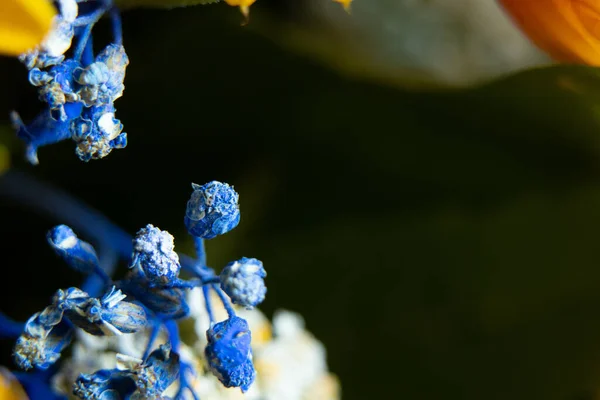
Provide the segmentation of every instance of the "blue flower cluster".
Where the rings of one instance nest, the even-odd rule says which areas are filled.
[[[39,46],[18,58],[28,67],[30,83],[38,88],[39,99],[48,105],[31,123],[25,124],[16,112],[10,114],[18,136],[26,142],[26,159],[33,164],[38,164],[37,149],[42,146],[71,138],[76,144],[76,153],[81,160],[86,161],[105,157],[113,150],[127,146],[127,134],[123,132],[123,125],[115,116],[114,101],[123,95],[125,71],[129,61],[122,44],[121,24],[118,13],[110,0],[57,0],[60,12],[56,18],[51,32]],[[95,23],[106,14],[111,15],[115,40],[95,56],[92,44],[92,29]],[[74,49],[71,45],[73,39],[77,42]],[[64,57],[66,53],[70,54],[69,58]]]
[[[266,291],[264,280],[266,273],[261,262],[257,259],[244,257],[225,266],[219,276],[205,262],[204,239],[226,233],[237,225],[239,218],[238,195],[231,186],[215,181],[202,186],[195,185],[187,207],[185,223],[196,244],[197,255],[195,259],[175,252],[173,236],[152,225],[141,228],[133,239],[127,238],[128,243],[113,243],[115,250],[128,260],[129,271],[123,279],[114,281],[105,269],[103,261],[91,244],[83,241],[66,225],[55,226],[47,235],[48,242],[55,252],[72,268],[91,277],[100,277],[97,284],[84,283],[91,293],[105,293],[97,298],[78,288],[59,290],[52,299],[52,304],[29,319],[14,348],[14,357],[18,366],[24,369],[48,370],[59,360],[61,353],[71,341],[77,328],[96,336],[113,336],[151,330],[144,358],[126,361],[124,368],[101,370],[91,374],[81,374],[73,386],[73,394],[82,399],[164,399],[163,392],[174,382],[179,379],[179,394],[190,388],[183,372],[191,367],[179,359],[180,340],[176,321],[188,317],[187,291],[201,286],[210,320],[210,327],[206,333],[208,341],[205,351],[207,366],[225,387],[237,387],[246,392],[257,376],[252,362],[251,333],[247,322],[238,316],[231,303],[250,308],[263,301]],[[220,322],[216,321],[211,310],[211,291],[217,295],[227,312],[229,318]],[[169,341],[151,353],[153,342],[161,329],[167,330]],[[179,274],[183,271],[192,276],[188,279],[182,279]],[[113,236],[106,238],[106,243],[114,242]]]

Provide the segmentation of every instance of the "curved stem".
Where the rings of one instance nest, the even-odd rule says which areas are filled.
[[[93,240],[98,247],[109,247],[122,258],[129,258],[133,249],[131,236],[119,228],[100,213],[68,195],[68,194],[48,184],[40,182],[24,173],[14,170],[10,170],[0,177],[0,196],[11,199],[21,204],[25,204],[35,210],[71,227],[79,233]],[[106,271],[109,275],[111,271]]]
[[[132,242],[132,236],[117,226],[105,216],[64,192],[48,184],[40,182],[24,173],[14,170],[10,170],[0,177],[0,196],[28,206],[39,213],[50,217],[61,223],[68,225],[79,234],[90,239],[101,251],[100,255],[101,265],[108,276],[112,276],[116,265],[115,258],[129,261],[133,249]],[[203,282],[214,278],[214,273],[208,268],[201,270],[197,267],[197,261],[193,258],[184,254],[179,254],[181,266],[185,270],[199,277]],[[98,279],[91,275],[88,279]]]
[[[118,9],[114,5],[110,10],[110,16],[112,24],[113,38],[114,43],[118,45],[122,45],[123,41],[122,30],[122,23],[120,14]]]
[[[202,288],[203,294],[205,301],[205,305],[206,309],[209,319],[210,325],[214,324],[215,322],[214,314],[212,308],[210,296],[210,287],[208,286],[203,286]]]
[[[230,318],[236,316],[236,314],[229,300],[225,294],[216,284],[212,284],[211,286],[215,291],[218,295],[226,310],[229,317]]]
[[[79,36],[79,40],[75,48],[73,58],[74,60],[81,61],[84,52],[90,40],[92,28],[93,28],[93,23],[84,27],[81,34]]]
[[[203,238],[197,237],[194,236],[194,244],[196,252],[196,257],[199,268],[204,268],[206,265],[207,261],[206,256],[205,243]]]
[[[162,321],[158,320],[153,327],[150,335],[148,341],[146,348],[142,357],[142,360],[146,360],[149,356],[151,352],[153,345],[153,344],[157,337],[159,333],[162,326]]]

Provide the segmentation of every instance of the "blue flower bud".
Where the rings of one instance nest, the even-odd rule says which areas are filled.
[[[166,231],[162,231],[150,224],[137,232],[135,239],[133,241],[133,252],[131,268],[140,267],[147,279],[155,283],[166,283],[177,278],[181,269],[178,256],[174,249],[174,238]]]
[[[115,400],[126,399],[135,389],[135,384],[131,377],[127,372],[116,369],[110,370],[99,370],[92,374],[80,374],[73,386],[73,394],[79,398],[85,400]]]
[[[71,228],[65,225],[58,225],[50,230],[47,235],[47,240],[55,252],[72,268],[83,273],[88,274],[99,268],[99,263],[97,255],[92,245],[79,239],[75,234]]]
[[[266,292],[266,287],[263,279],[266,277],[266,272],[261,261],[256,259],[243,257],[240,260],[232,262],[225,266],[220,275],[221,287],[231,299],[233,303],[251,309],[259,304],[264,300]]]
[[[92,298],[84,292],[76,288],[69,288],[66,293],[59,290],[55,296],[55,304],[65,311],[65,315],[73,324],[91,334],[99,336],[105,335],[110,336],[136,332],[148,326],[148,317],[143,307],[134,303],[123,301],[127,296],[113,286],[101,299]]]
[[[176,352],[172,352],[169,345],[161,345],[158,349],[154,350],[140,368],[134,370],[135,382],[137,389],[131,397],[131,400],[156,399],[162,398],[161,395],[179,376],[180,372],[180,367],[179,356]]]
[[[205,349],[205,354],[207,358],[210,369],[217,378],[227,387],[240,387],[243,392],[247,391],[255,378],[256,374],[252,361],[251,340],[251,333],[247,322],[243,319],[236,316],[233,316],[228,319],[218,323],[211,327],[207,332],[208,343]]]
[[[196,184],[192,184],[193,192],[187,206],[184,222],[190,234],[194,236],[206,239],[210,239],[222,234],[226,233],[234,228],[238,225],[240,218],[239,206],[238,204],[239,196],[232,186],[217,181],[213,181],[201,186]]]

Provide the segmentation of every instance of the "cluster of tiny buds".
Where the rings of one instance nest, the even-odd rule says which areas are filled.
[[[29,82],[38,88],[39,99],[48,105],[31,123],[25,124],[16,112],[11,112],[11,119],[19,137],[26,142],[26,159],[33,164],[38,164],[37,151],[39,147],[71,138],[76,144],[76,153],[82,161],[106,157],[113,149],[124,148],[127,144],[127,135],[123,131],[123,126],[115,116],[114,101],[123,96],[125,71],[129,61],[122,44],[119,16],[110,0],[57,0],[60,12],[56,17],[51,31],[40,45],[19,57],[29,70]],[[114,41],[94,57],[92,46],[92,27],[105,13],[110,13],[115,34]],[[71,58],[65,58],[65,53],[72,50]],[[74,38],[77,46],[71,46]]]
[[[164,392],[176,379],[180,378],[180,390],[190,390],[181,371],[189,367],[179,359],[179,339],[176,321],[189,316],[186,291],[202,286],[206,304],[210,304],[210,291],[216,293],[227,311],[228,319],[217,323],[210,313],[211,326],[206,333],[208,342],[204,351],[208,367],[225,387],[238,387],[245,392],[255,380],[256,372],[252,363],[251,333],[247,322],[237,315],[230,302],[250,310],[264,300],[266,291],[264,280],[266,273],[260,260],[244,257],[226,265],[218,276],[204,262],[204,254],[198,254],[198,260],[183,259],[175,252],[173,235],[150,224],[138,231],[133,240],[128,274],[121,280],[115,281],[103,270],[93,245],[79,239],[73,230],[65,225],[58,225],[48,232],[47,239],[52,249],[72,268],[84,274],[100,276],[101,287],[90,287],[104,295],[96,297],[76,287],[57,291],[50,305],[30,318],[16,344],[14,354],[17,364],[24,369],[47,369],[58,361],[62,352],[71,342],[76,328],[95,336],[118,336],[151,329],[155,331],[165,328],[169,334],[170,344],[150,353],[152,338],[145,356],[129,369],[101,370],[91,374],[81,374],[74,385],[73,393],[82,399],[119,398],[137,399],[148,398],[162,398]],[[193,185],[193,193],[188,203],[185,220],[187,228],[197,242],[223,234],[235,227],[239,220],[238,195],[230,185],[214,181],[204,185]],[[196,276],[188,281],[178,277],[183,269]]]

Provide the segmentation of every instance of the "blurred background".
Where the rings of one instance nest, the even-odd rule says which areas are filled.
[[[134,9],[124,12],[124,40],[130,60],[124,96],[116,102],[117,114],[129,136],[129,146],[100,161],[80,163],[70,141],[41,149],[37,168],[23,162],[23,148],[8,124],[8,111],[17,109],[27,121],[39,111],[35,89],[28,84],[26,70],[14,59],[0,58],[0,142],[11,151],[11,165],[78,197],[131,233],[150,223],[174,233],[179,251],[192,252],[192,243],[186,237],[182,219],[192,182],[203,183],[215,179],[233,184],[239,192],[243,220],[232,233],[207,242],[209,264],[217,268],[242,256],[260,258],[267,269],[268,296],[261,308],[270,316],[278,307],[301,312],[310,331],[327,346],[329,367],[341,379],[343,399],[432,399],[590,400],[600,398],[600,170],[600,73],[584,67],[548,66],[549,60],[531,46],[494,2],[471,0],[355,0],[350,16],[337,4],[319,0],[290,1],[260,0],[252,7],[250,25],[241,28],[242,16],[225,4],[169,10]],[[46,306],[56,289],[78,284],[81,278],[56,258],[45,243],[45,232],[57,222],[2,198],[0,224],[5,289],[0,294],[3,311],[22,320]],[[0,364],[10,365],[11,343],[0,342]]]

